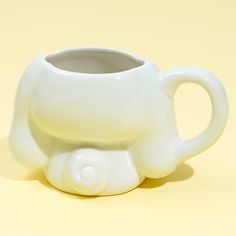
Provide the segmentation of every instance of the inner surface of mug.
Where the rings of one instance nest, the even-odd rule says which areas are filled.
[[[54,66],[60,69],[72,72],[83,73],[90,73],[94,74],[105,73],[112,73],[124,71],[138,67],[144,64],[144,61],[143,61],[123,52],[113,50],[105,49],[73,49],[75,50],[62,51],[58,53],[50,55],[46,57],[46,61],[50,63]]]

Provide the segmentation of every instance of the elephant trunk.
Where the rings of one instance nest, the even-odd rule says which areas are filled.
[[[97,195],[103,192],[107,188],[110,177],[110,172],[111,168],[109,163],[109,159],[107,157],[104,152],[100,152],[93,149],[89,149],[81,149],[77,151],[74,151],[72,155],[68,157],[65,164],[64,173],[65,180],[70,187],[76,192],[81,194],[90,195]]]

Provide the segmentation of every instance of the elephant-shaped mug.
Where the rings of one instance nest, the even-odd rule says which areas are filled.
[[[191,67],[180,67],[161,72],[156,65],[149,60],[121,50],[106,48],[86,47],[88,48],[66,49],[36,58],[26,70],[23,75],[18,87],[15,99],[15,106],[9,141],[14,155],[26,165],[38,168],[42,168],[49,182],[57,188],[67,192],[85,195],[111,195],[126,192],[136,187],[146,178],[158,178],[163,177],[173,172],[179,163],[206,149],[216,141],[223,131],[227,119],[228,111],[227,98],[223,87],[219,81],[208,71]],[[212,110],[212,118],[206,130],[198,136],[188,140],[181,139],[178,134],[176,126],[173,96],[178,86],[186,82],[197,83],[207,90],[211,100]]]

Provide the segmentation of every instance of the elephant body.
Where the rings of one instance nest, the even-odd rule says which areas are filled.
[[[10,135],[10,144],[15,155],[23,162],[28,165],[44,169],[45,174],[50,182],[58,188],[68,192],[89,195],[108,195],[121,193],[133,189],[147,177],[156,178],[162,177],[172,172],[180,160],[183,143],[177,133],[172,96],[162,83],[159,69],[152,63],[145,59],[139,59],[135,56],[120,52],[116,56],[116,51],[108,50],[97,50],[95,54],[92,50],[80,50],[65,50],[52,55],[39,57],[27,68],[20,82],[16,96],[14,117]],[[78,72],[78,68],[85,72]]]

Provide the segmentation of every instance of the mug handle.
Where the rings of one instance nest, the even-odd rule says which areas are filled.
[[[228,106],[227,97],[223,86],[217,78],[206,70],[196,68],[192,67],[179,67],[168,70],[164,72],[160,72],[160,80],[161,86],[166,95],[171,97],[175,94],[177,87],[183,83],[188,82],[196,83],[203,87],[207,91],[209,95],[211,100],[212,112],[212,116],[208,126],[205,131],[193,138],[186,140],[179,138],[180,145],[179,146],[179,162],[183,161],[205,150],[217,141],[224,129],[227,120],[228,114]]]

